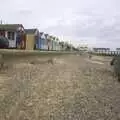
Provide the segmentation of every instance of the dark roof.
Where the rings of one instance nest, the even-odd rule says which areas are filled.
[[[35,33],[37,29],[25,29],[25,33],[30,34],[34,34]]]
[[[120,48],[116,48],[116,50],[120,50]]]
[[[19,26],[20,27],[24,27],[23,26],[22,24],[0,24],[0,30],[17,30]]]
[[[39,32],[39,34],[44,34],[44,32]]]

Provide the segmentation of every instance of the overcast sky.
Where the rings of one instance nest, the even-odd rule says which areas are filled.
[[[18,0],[1,0],[0,3],[0,16],[4,23],[21,23],[23,24],[25,28],[32,28],[36,27],[41,31],[49,33],[52,35],[59,36],[60,39],[69,40],[75,45],[83,43],[86,43],[90,45],[88,46],[104,47],[108,47],[113,48],[120,47],[120,0]]]

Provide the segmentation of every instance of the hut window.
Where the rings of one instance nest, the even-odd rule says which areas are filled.
[[[8,32],[8,39],[12,40],[16,39],[14,37],[14,32]]]

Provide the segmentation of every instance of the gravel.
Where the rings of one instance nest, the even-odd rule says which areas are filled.
[[[49,58],[29,57],[29,59],[26,58],[22,58],[16,61],[9,61],[8,65],[8,69],[4,70],[0,72],[0,120],[120,120],[120,84],[113,76],[112,71],[110,67],[108,62],[105,61],[109,58],[100,58],[104,64],[98,64],[97,62],[98,58],[94,63],[89,60],[85,60],[90,58],[84,56],[70,55],[63,56],[51,58],[53,59],[53,64],[48,63],[43,61],[49,61]],[[31,64],[31,61],[35,63],[37,64]]]

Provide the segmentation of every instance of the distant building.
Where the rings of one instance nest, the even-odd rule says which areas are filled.
[[[120,51],[120,48],[116,48],[116,51]]]
[[[61,42],[59,42],[60,46],[60,50],[65,50],[65,46],[63,41]]]
[[[19,48],[24,49],[25,47],[25,39],[24,28],[22,24],[0,24],[0,36],[3,36],[9,39],[9,48]]]
[[[88,51],[88,46],[86,45],[79,45],[78,49],[81,51],[85,51],[84,52]]]
[[[56,50],[59,51],[60,49],[59,39],[56,37],[55,42],[56,40]]]
[[[45,34],[45,43],[44,50],[49,50],[49,35],[47,34]]]
[[[52,44],[53,40],[52,42],[52,36],[48,35],[47,41],[48,49],[48,50],[52,50]]]
[[[56,48],[56,37],[52,36],[52,41],[53,39],[52,46],[52,50],[54,50],[55,52]]]
[[[93,48],[93,51],[96,52],[106,52],[110,51],[110,48]]]

